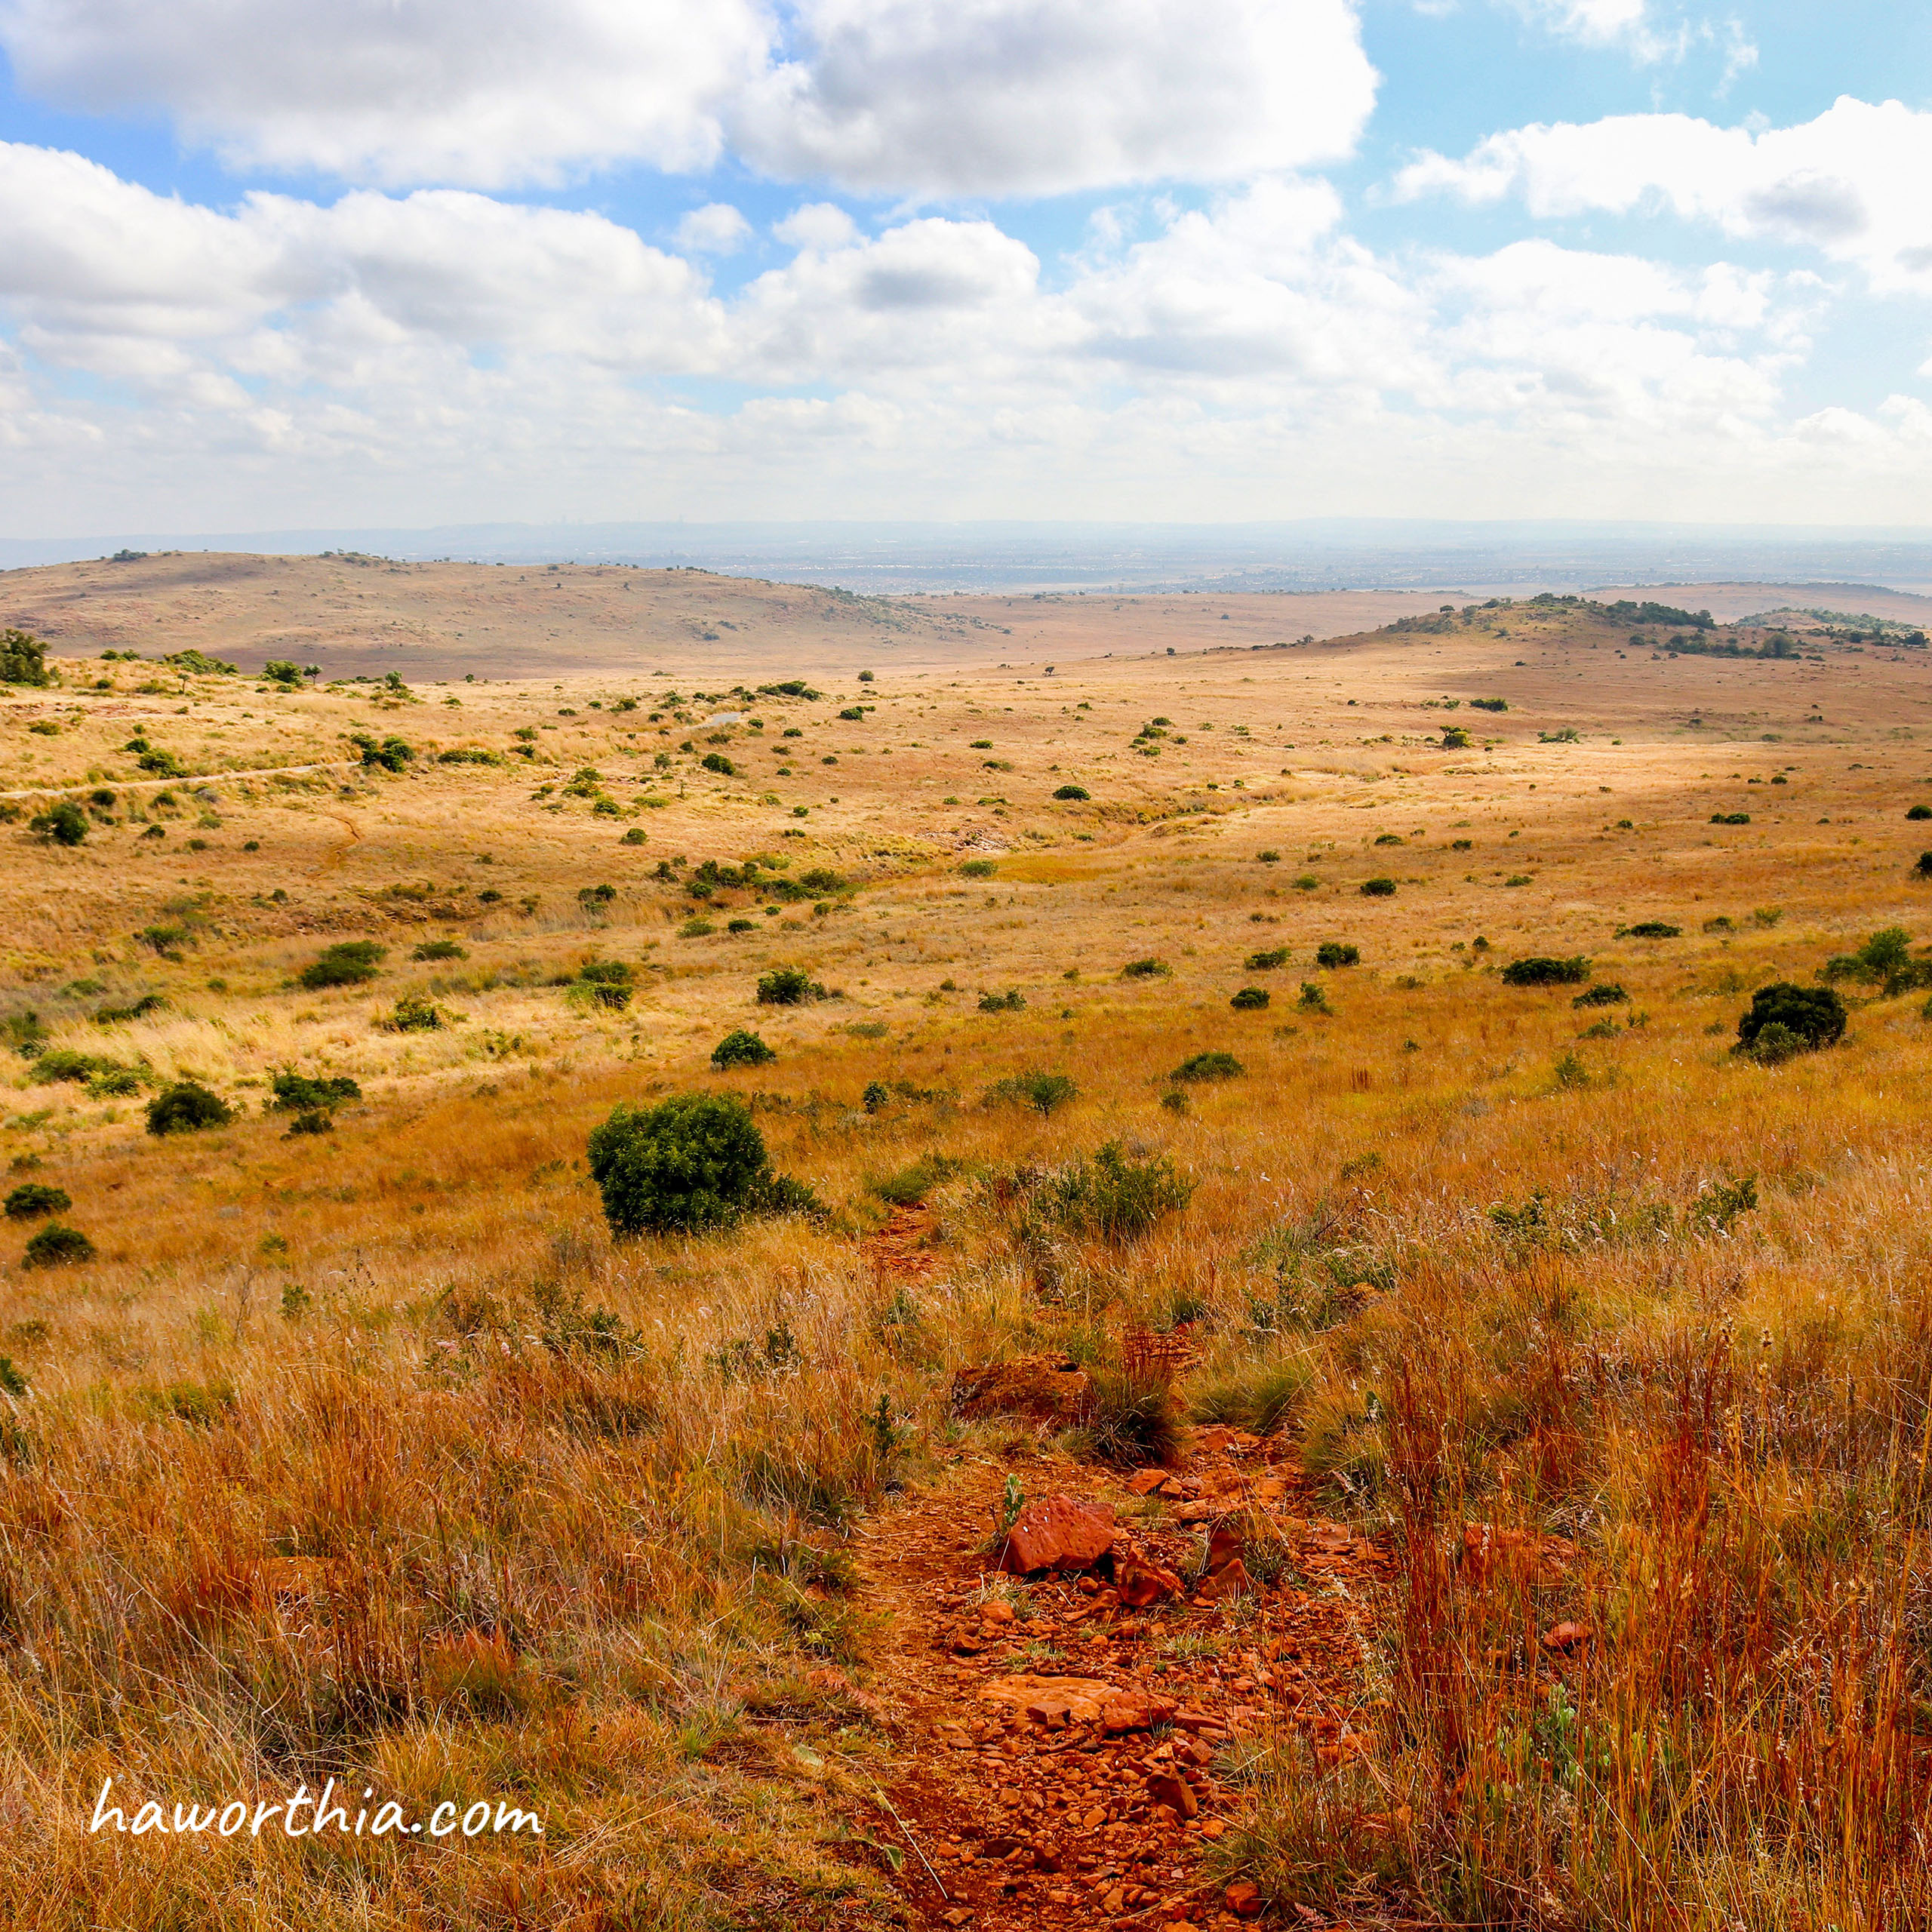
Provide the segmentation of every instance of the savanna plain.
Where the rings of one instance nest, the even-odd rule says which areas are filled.
[[[1909,622],[1764,609],[1715,625],[1678,603],[1407,599],[1387,628],[1317,638],[1290,598],[881,601],[672,574],[180,558],[138,613],[106,563],[1,578],[0,941],[0,1899],[22,1928],[598,1928],[923,1924],[1878,1928],[1932,1920],[1932,1587],[1927,1585],[1932,1118],[1932,657]],[[456,601],[429,656],[319,625],[384,579]],[[592,663],[541,608],[507,642],[471,633],[519,596],[598,611]],[[216,622],[242,580],[304,623]],[[666,614],[627,651],[624,598]],[[253,1826],[195,1825],[233,1798]],[[349,1823],[310,1829],[328,1787]]]

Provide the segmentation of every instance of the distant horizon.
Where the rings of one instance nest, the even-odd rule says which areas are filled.
[[[117,550],[272,555],[349,550],[404,561],[701,568],[724,575],[784,579],[875,594],[1330,592],[1345,589],[1554,590],[1736,581],[1795,588],[1824,583],[1910,592],[1932,585],[1932,527],[1721,525],[1576,518],[1499,519],[1312,518],[1237,522],[1007,518],[526,521],[183,532],[122,530],[71,537],[0,539],[0,569],[29,568],[110,558]]]

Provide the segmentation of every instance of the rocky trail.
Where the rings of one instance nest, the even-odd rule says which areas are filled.
[[[854,1540],[860,1611],[875,1621],[867,1706],[891,1737],[895,1771],[853,1829],[900,1853],[894,1881],[909,1923],[1005,1932],[1063,1926],[1234,1924],[1263,1909],[1254,1887],[1216,1875],[1211,1852],[1238,1813],[1244,1762],[1291,1732],[1328,1763],[1354,1748],[1373,1693],[1364,1672],[1371,1592],[1385,1558],[1347,1527],[1311,1514],[1291,1445],[1224,1426],[1197,1429],[1174,1466],[1113,1472],[1072,1460],[1048,1444],[961,1462],[937,1481],[877,1513]],[[1072,1364],[1036,1356],[961,1380],[965,1406],[1051,1416],[1082,1378]],[[866,1244],[882,1276],[911,1279],[922,1272],[921,1211],[906,1209]]]

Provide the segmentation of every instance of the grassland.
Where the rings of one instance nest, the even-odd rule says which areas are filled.
[[[167,626],[137,661],[70,656],[0,706],[5,951],[8,1183],[57,1186],[92,1260],[23,1266],[29,1223],[7,1223],[0,1536],[0,1891],[27,1927],[580,1927],[893,1922],[915,1908],[850,1841],[865,1789],[892,1789],[918,1745],[866,1708],[877,1615],[846,1559],[849,1538],[1017,1452],[1016,1426],[953,1413],[957,1369],[1031,1349],[1115,1364],[1130,1328],[1192,1337],[1174,1401],[1197,1417],[1277,1419],[1317,1507],[1371,1535],[1390,1563],[1362,1681],[1378,1718],[1356,1752],[1321,1758],[1287,1722],[1224,1770],[1236,1820],[1202,1869],[1254,1881],[1287,1922],[1849,1928],[1925,1919],[1927,1392],[1932,1386],[1925,998],[1850,979],[1844,1042],[1768,1067],[1729,1052],[1754,988],[1801,981],[1884,928],[1932,940],[1911,807],[1927,801],[1926,654],[1805,639],[1791,658],[1673,657],[1575,606],[1478,606],[1343,640],[1149,657],[1128,604],[1115,654],[1016,672],[989,653],[905,669],[774,635],[713,663],[700,637],[657,673],[270,682],[155,661],[201,641]],[[613,1107],[697,1088],[734,1092],[827,1211],[698,1239],[610,1239],[584,1164],[586,1134]],[[103,1777],[169,1800],[352,1781],[408,1802],[515,1794],[545,1816],[543,1845],[103,1837],[87,1823]],[[1053,1219],[1051,1182],[1107,1142],[1191,1183],[1189,1204],[1129,1242]],[[909,1283],[875,1265],[883,1182],[922,1160],[927,1268]],[[235,1109],[231,1125],[161,1138],[143,1131],[148,1098],[192,1078]],[[1506,984],[1498,968],[1524,955],[1580,955],[1622,1002]],[[312,1134],[263,1105],[286,1069],[360,1088]],[[1576,1555],[1488,1574],[1466,1555],[1478,1525]],[[369,982],[304,988],[325,946],[367,938],[386,950]],[[1048,1116],[986,1097],[1002,1078],[1063,1072],[1079,1091]],[[797,965],[835,997],[760,1008],[755,981]],[[712,1046],[755,1026],[776,1061],[719,1075]],[[27,829],[57,795],[89,817],[72,848]],[[629,1002],[605,1004],[583,967],[629,964]],[[1218,1051],[1237,1075],[1177,1083],[1183,1061]]]

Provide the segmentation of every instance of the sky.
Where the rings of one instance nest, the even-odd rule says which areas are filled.
[[[1868,0],[0,0],[0,535],[514,521],[1054,518],[1217,522],[1346,515],[1932,527],[1932,8]]]

